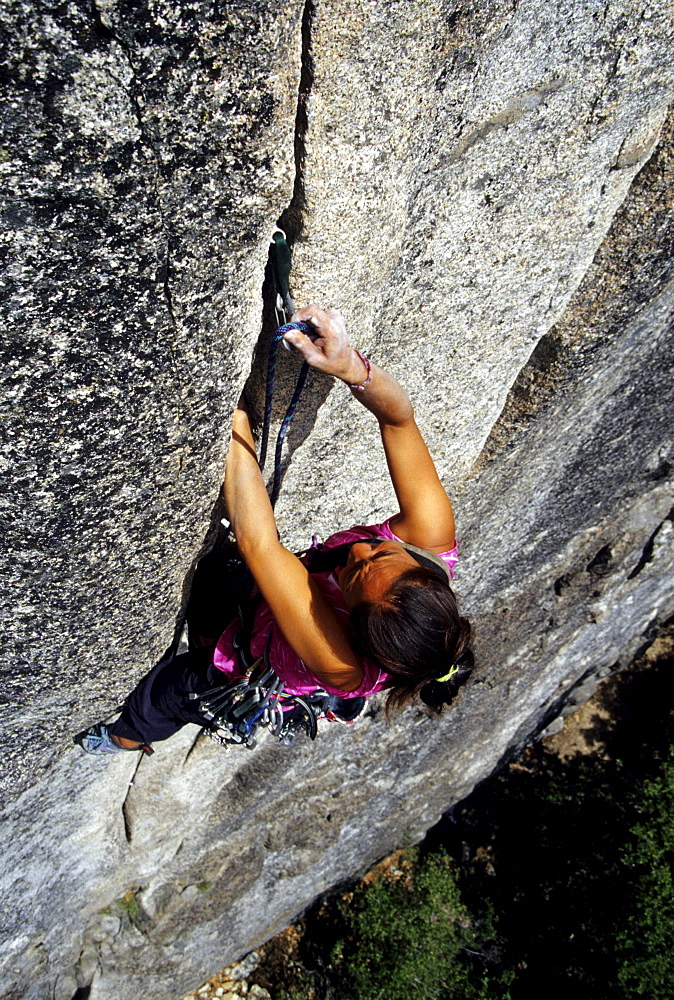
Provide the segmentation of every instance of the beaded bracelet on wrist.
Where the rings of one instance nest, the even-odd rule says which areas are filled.
[[[365,366],[366,372],[366,379],[361,383],[346,383],[350,389],[362,391],[366,389],[372,380],[371,364],[368,358],[362,354],[358,349],[353,349]]]

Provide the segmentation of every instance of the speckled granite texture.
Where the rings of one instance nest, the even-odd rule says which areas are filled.
[[[9,479],[2,500],[6,561],[2,662],[11,668],[3,686],[13,727],[5,754],[14,792],[61,755],[69,725],[120,699],[132,677],[138,677],[171,641],[184,578],[206,529],[221,477],[227,425],[259,330],[260,297],[269,233],[292,194],[301,6],[294,2],[254,4],[102,5],[99,15],[89,3],[12,5],[3,12],[6,86],[0,155],[6,265],[2,278],[3,471]],[[41,719],[39,733],[27,739],[36,719]]]
[[[4,51],[0,189],[2,205],[2,491],[4,855],[1,877],[4,1000],[167,1000],[179,996],[283,926],[320,892],[426,830],[444,810],[634,650],[674,609],[671,346],[673,301],[672,29],[659,4],[390,2],[100,2],[10,5],[0,13]],[[387,727],[377,704],[352,730],[327,727],[315,745],[286,750],[267,740],[252,754],[223,753],[190,726],[150,757],[88,758],[70,744],[71,733],[109,711],[172,640],[188,572],[204,541],[218,495],[230,413],[253,360],[263,318],[263,283],[269,237],[279,219],[295,243],[293,285],[298,302],[315,298],[344,309],[358,344],[404,379],[457,509],[461,553],[457,590],[476,623],[476,679],[440,720],[410,708]],[[292,431],[278,521],[289,544],[391,513],[393,501],[374,427],[344,388],[314,377]],[[279,382],[282,390],[298,362],[284,352]]]

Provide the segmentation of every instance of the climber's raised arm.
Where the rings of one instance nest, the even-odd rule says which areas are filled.
[[[313,339],[295,329],[285,334],[285,339],[301,352],[307,362],[318,371],[339,378],[351,386],[353,396],[374,414],[379,424],[389,470],[400,508],[400,513],[394,523],[396,534],[405,541],[436,552],[446,551],[455,545],[454,519],[451,503],[441,483],[428,449],[414,418],[414,411],[407,392],[396,379],[373,363],[364,361],[359,353],[350,346],[343,318],[337,311],[308,306],[294,314],[293,320],[309,322],[318,334]]]
[[[225,499],[228,513],[241,554],[284,635],[297,654],[324,683],[347,692],[356,689],[362,681],[363,672],[358,658],[351,648],[347,630],[327,605],[314,581],[298,558],[280,543],[273,512],[258,463],[248,414],[241,400],[234,414],[232,436],[225,477]]]

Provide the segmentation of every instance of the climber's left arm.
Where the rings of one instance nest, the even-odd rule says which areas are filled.
[[[297,654],[322,682],[345,692],[355,690],[362,683],[363,669],[351,646],[346,628],[326,603],[312,578],[298,558],[280,543],[273,512],[256,456],[255,446],[247,411],[241,403],[234,414],[232,436],[225,478],[225,500],[239,550],[287,640]]]

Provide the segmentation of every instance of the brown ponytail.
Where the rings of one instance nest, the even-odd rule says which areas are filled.
[[[474,662],[472,653],[468,647],[471,635],[470,621],[460,615],[455,595],[449,586],[429,569],[421,567],[408,570],[396,580],[381,602],[360,602],[350,613],[350,630],[355,651],[375,661],[390,675],[386,708],[387,716],[421,691],[423,701],[437,707],[443,702],[450,701],[470,675]],[[459,668],[441,683],[438,679],[448,674],[453,665]]]

